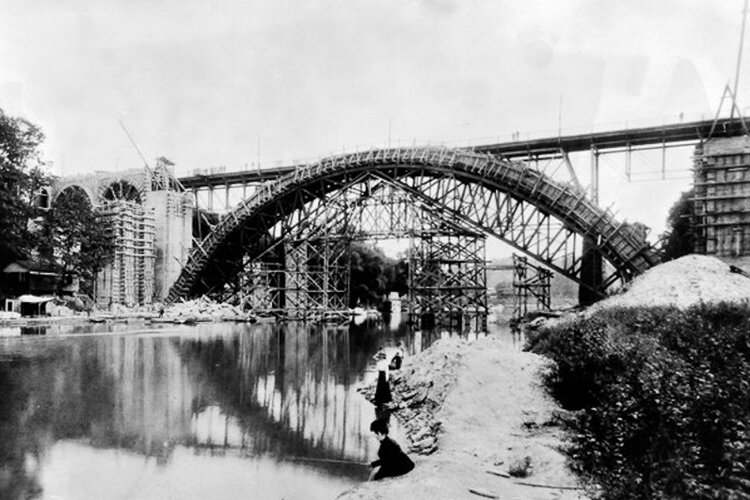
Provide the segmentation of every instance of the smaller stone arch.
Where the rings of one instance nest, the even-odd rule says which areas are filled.
[[[118,179],[105,184],[101,187],[99,195],[99,201],[105,203],[110,202],[121,201],[134,202],[140,204],[144,201],[140,190],[132,183],[126,179]]]
[[[93,206],[93,201],[92,197],[90,193],[85,187],[75,184],[71,184],[64,187],[59,191],[57,193],[54,198],[55,204],[61,197],[70,195],[70,194],[78,192],[85,196],[89,203]],[[52,202],[49,207],[52,208]]]
[[[96,190],[86,179],[78,177],[80,178],[66,179],[59,184],[53,184],[50,189],[51,198],[50,199],[50,208],[52,208],[59,197],[65,190],[71,188],[80,189],[84,191],[92,203],[96,200],[95,194]]]

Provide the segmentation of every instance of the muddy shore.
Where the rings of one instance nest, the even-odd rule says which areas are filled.
[[[401,446],[408,450],[417,465],[407,476],[362,484],[338,496],[341,500],[394,498],[427,499],[495,498],[512,499],[574,499],[587,498],[577,478],[568,467],[563,452],[566,440],[559,418],[563,412],[540,385],[541,375],[550,362],[541,356],[511,349],[498,336],[488,336],[470,343],[454,338],[441,340],[422,353],[406,359],[399,380],[394,386],[394,417],[399,419],[408,434]],[[363,391],[366,398],[372,390],[366,387]]]

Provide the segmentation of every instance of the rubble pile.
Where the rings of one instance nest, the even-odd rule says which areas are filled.
[[[740,270],[714,257],[692,254],[664,263],[648,270],[632,282],[625,293],[610,297],[592,306],[588,311],[590,313],[600,309],[617,307],[658,306],[675,306],[681,308],[686,308],[702,302],[706,303],[723,301],[732,302],[750,302],[750,278]]]
[[[238,307],[225,303],[218,303],[206,297],[201,297],[193,300],[177,302],[164,307],[160,312],[161,320],[178,322],[193,321],[208,321],[237,320],[242,321],[250,319],[248,315]]]
[[[393,400],[387,406],[399,420],[404,427],[409,443],[408,452],[427,456],[438,449],[438,434],[442,422],[436,418],[449,390],[456,381],[458,366],[461,360],[463,348],[467,345],[466,341],[456,338],[440,339],[428,349],[412,357],[406,357],[401,370],[390,372],[390,384]],[[374,402],[375,384],[358,389],[369,401]]]
[[[49,315],[53,317],[69,317],[77,315],[81,313],[70,308],[65,305],[61,302],[58,305],[57,301],[53,301],[47,304],[46,310]]]

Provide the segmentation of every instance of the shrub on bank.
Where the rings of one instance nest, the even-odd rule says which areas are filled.
[[[546,377],[546,383],[565,408],[579,410],[571,424],[575,434],[572,456],[575,466],[601,486],[604,498],[750,498],[750,318],[750,306],[735,304],[698,305],[688,310],[672,308],[635,308],[603,310],[585,319],[548,328],[530,337],[528,348],[556,360],[556,368]]]

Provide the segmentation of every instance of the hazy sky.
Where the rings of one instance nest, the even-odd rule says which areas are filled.
[[[259,159],[265,165],[387,142],[390,133],[392,143],[510,140],[510,134],[556,135],[560,115],[564,133],[677,121],[680,112],[686,120],[714,114],[724,85],[734,78],[742,10],[742,0],[591,0],[549,1],[355,0],[294,2],[281,0],[1,0],[0,5],[0,107],[40,125],[47,136],[45,150],[56,174],[139,167],[142,163],[117,121],[122,119],[149,160],[164,155],[176,162],[179,174],[220,165],[234,171]],[[635,204],[631,219],[639,217],[638,200],[651,190],[662,193],[665,187],[644,183],[631,195],[622,195],[620,205]],[[744,68],[738,97],[750,107],[750,67]],[[672,182],[667,187],[678,192],[686,185]]]

